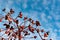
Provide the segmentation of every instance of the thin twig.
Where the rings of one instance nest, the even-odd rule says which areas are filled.
[[[41,35],[39,34],[41,33],[38,33],[41,39],[43,39]]]

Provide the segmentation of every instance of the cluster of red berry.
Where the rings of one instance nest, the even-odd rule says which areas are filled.
[[[12,38],[11,37],[14,37],[16,39],[17,37],[19,40],[21,40],[21,38],[25,38],[25,36],[30,35],[29,31],[32,33],[35,33],[35,30],[38,34],[42,40],[46,40],[46,39],[44,39],[45,37],[48,37],[49,34],[49,31],[45,32],[44,29],[39,29],[38,26],[41,26],[40,22],[38,20],[35,21],[32,18],[25,17],[23,18],[23,15],[22,12],[19,12],[19,15],[15,19],[11,18],[11,14],[13,14],[14,13],[14,10],[13,9],[10,9],[10,11],[5,15],[5,17],[2,18],[2,19],[0,19],[0,22],[2,22],[2,20],[4,18],[4,19],[9,21],[9,24],[7,24],[6,23],[2,25],[6,26],[6,31],[5,31],[5,34],[7,34],[9,36],[9,38],[7,38],[11,40]],[[24,22],[21,23],[20,25],[18,25],[19,24],[19,20],[17,18],[20,18],[21,19],[23,18]],[[22,25],[22,23],[26,24],[25,22],[29,21],[31,23],[28,26]],[[9,25],[12,24],[13,21],[16,25],[14,29],[14,26]],[[36,40],[37,36],[34,36],[30,38],[35,38]],[[2,11],[5,12],[7,10],[4,8]],[[45,34],[43,34],[43,37],[41,36],[40,32]],[[18,30],[17,31],[14,31],[16,27]],[[21,35],[23,31],[24,34],[23,34],[24,36]],[[2,32],[3,30],[0,29],[0,32]],[[33,25],[36,25],[36,27],[33,27]],[[5,38],[2,38],[2,40]],[[50,40],[52,40],[51,38]],[[27,31],[28,30],[28,31]],[[43,38],[44,37],[44,38]]]

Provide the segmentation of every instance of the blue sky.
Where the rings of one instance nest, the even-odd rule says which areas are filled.
[[[35,20],[39,20],[42,26],[40,27],[43,28],[46,30],[50,30],[51,31],[50,36],[52,38],[54,39],[52,40],[59,40],[60,38],[60,0],[0,0],[0,10],[0,14],[4,15],[2,11],[1,10],[4,8],[8,9],[5,11],[9,11],[10,8],[13,8],[15,10],[15,14],[12,16],[15,17],[21,10],[25,17],[26,16],[33,18]],[[1,23],[0,24],[2,27]],[[0,28],[1,28],[1,27],[0,26]]]

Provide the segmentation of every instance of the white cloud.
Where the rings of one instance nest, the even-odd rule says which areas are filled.
[[[36,21],[37,20],[38,20],[37,16],[38,18],[38,13],[40,12],[30,10],[29,12],[23,12],[24,16],[26,16],[30,18],[31,18]]]
[[[8,0],[8,4],[11,5],[13,4],[13,1],[9,0]]]
[[[54,33],[52,33],[51,36],[52,40],[57,40],[56,37],[58,36]]]
[[[48,16],[48,19],[52,19],[52,16]]]
[[[40,14],[42,15],[40,16],[42,20],[42,21],[47,22],[48,22],[46,18],[46,14],[44,12]]]
[[[26,9],[27,7],[27,3],[23,3],[23,8]]]
[[[51,28],[49,28],[50,33],[49,34],[48,39],[57,40],[56,37],[57,39],[57,33],[51,30],[54,30]]]
[[[60,22],[57,22],[55,23],[58,28],[60,28]]]
[[[60,20],[60,16],[57,12],[56,14],[57,11],[58,10],[54,11],[50,11],[50,14],[52,18],[55,18],[53,19],[57,21],[58,20]]]
[[[56,29],[54,29],[54,32],[58,32],[58,30]]]
[[[60,34],[60,29],[59,32]]]
[[[51,0],[44,0],[42,4],[45,6],[49,5],[51,2]]]

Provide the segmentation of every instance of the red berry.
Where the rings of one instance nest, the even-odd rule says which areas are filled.
[[[2,22],[1,18],[0,21],[1,22]]]
[[[44,33],[44,37],[47,37],[48,36],[47,33]]]
[[[44,29],[42,29],[41,32],[44,32]]]

